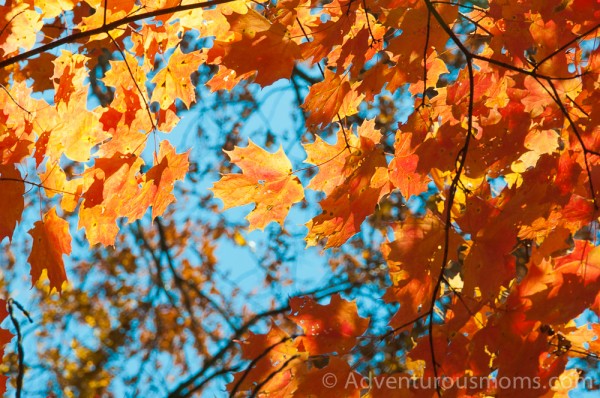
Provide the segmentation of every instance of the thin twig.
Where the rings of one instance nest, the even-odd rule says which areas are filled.
[[[428,8],[427,18],[425,42],[423,54],[423,83],[422,100],[420,105],[418,108],[425,106],[425,101],[427,86],[427,77],[428,73],[427,64],[427,60],[428,56],[427,55],[429,47],[430,34],[431,26],[431,12]]]
[[[257,394],[259,394],[262,387],[271,380],[279,373],[283,371],[287,366],[288,364],[299,357],[300,355],[299,356],[298,354],[291,357],[282,364],[278,369],[274,371],[265,378],[261,383],[257,384],[249,398],[253,398],[257,396]]]
[[[366,0],[362,0],[366,20],[368,31],[370,35],[371,39],[370,47],[372,48],[376,45],[375,44],[380,42],[381,40],[375,38],[371,27],[369,19],[369,15],[366,3]]]
[[[33,322],[29,314],[23,307],[23,306],[12,298],[9,298],[7,301],[6,308],[9,314],[12,323],[16,330],[17,338],[18,366],[18,373],[16,381],[16,390],[15,394],[16,398],[20,398],[22,391],[24,374],[25,370],[24,357],[24,351],[22,343],[22,335],[19,323],[14,315],[13,305],[20,309],[25,316],[26,316],[30,323]]]
[[[577,41],[583,38],[592,33],[600,28],[600,24],[596,24],[596,25],[574,38],[570,40],[556,50],[546,56],[539,61],[537,63],[534,68],[534,71],[538,69],[542,64],[570,46]]]
[[[71,195],[75,196],[77,194],[75,193],[61,190],[52,188],[39,183],[35,183],[27,180],[15,178],[7,177],[0,177],[0,181],[8,181],[19,182],[33,186],[39,188],[43,188],[46,190],[52,191],[58,193]]]
[[[139,94],[143,101],[152,127],[152,131],[156,132],[157,128],[153,118],[147,101],[139,85],[127,60],[125,53],[111,35],[110,33],[106,33],[111,40],[124,60],[126,67],[133,82]]]
[[[281,344],[282,344],[297,337],[298,336],[286,336],[279,341],[265,348],[263,352],[255,358],[247,365],[246,369],[229,393],[230,398],[233,398],[239,389],[241,385],[246,378],[250,372],[259,361],[267,355],[275,348]]]
[[[6,23],[0,31],[0,35],[1,37],[4,32],[16,17],[25,12],[28,9],[24,9],[12,16],[10,20]]]
[[[225,345],[214,355],[210,359],[206,360],[200,370],[178,385],[167,397],[171,398],[189,397],[205,384],[202,382],[196,385],[196,381],[202,377],[210,369],[217,363],[223,360],[227,353],[232,350],[238,340],[253,326],[261,320],[270,317],[289,311],[291,308],[288,301],[288,303],[279,307],[256,314],[234,332]],[[338,286],[334,289],[328,288],[322,288],[300,294],[296,296],[316,295],[316,299],[318,300],[336,293],[348,292],[356,288],[354,283],[349,286]]]
[[[390,336],[405,328],[406,327],[411,325],[428,316],[429,316],[429,311],[427,311],[419,316],[389,331],[380,337],[380,341],[382,341],[386,339]]]

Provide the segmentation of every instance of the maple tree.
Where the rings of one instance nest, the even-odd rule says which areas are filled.
[[[0,345],[5,348],[3,371],[16,395],[71,396],[133,395],[183,397],[227,391],[228,396],[276,397],[406,397],[508,395],[562,397],[595,372],[600,351],[600,252],[597,229],[600,205],[599,56],[600,3],[594,0],[488,1],[390,0],[220,0],[58,1],[8,1],[0,6],[0,236],[3,246],[2,289]],[[276,113],[292,113],[287,129],[274,132],[261,108],[278,89],[293,99],[286,105],[276,103]],[[534,385],[491,383],[460,384],[464,380],[535,380]],[[321,280],[304,282],[299,274],[312,274],[311,262],[321,263]],[[18,311],[33,317],[31,327],[22,323]],[[181,126],[180,119],[196,120],[196,129]],[[245,262],[254,262],[247,275],[238,273]],[[263,129],[251,124],[253,117],[266,122]],[[401,388],[389,381],[413,380]],[[224,263],[238,255],[233,268]],[[434,380],[424,388],[417,381]]]

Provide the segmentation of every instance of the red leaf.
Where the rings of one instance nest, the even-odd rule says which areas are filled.
[[[356,303],[343,300],[339,294],[334,294],[331,299],[330,303],[326,305],[319,304],[309,297],[295,297],[290,300],[291,313],[289,317],[304,330],[304,336],[298,338],[305,350],[311,355],[320,355],[330,353],[335,353],[339,355],[349,352],[357,342],[357,337],[361,335],[366,331],[369,321],[358,316]]]

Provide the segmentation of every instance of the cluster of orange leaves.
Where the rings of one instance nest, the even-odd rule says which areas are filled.
[[[490,0],[487,8],[426,0],[334,0],[324,5],[312,0],[206,2],[216,8],[187,7],[192,1],[152,0],[138,2],[87,0],[3,5],[0,34],[0,188],[0,239],[11,239],[22,214],[27,184],[43,189],[47,198],[62,196],[29,230],[33,243],[29,259],[34,283],[45,271],[52,287],[60,292],[66,279],[63,256],[71,251],[68,217],[75,214],[90,244],[112,245],[118,232],[117,219],[139,220],[150,206],[155,218],[174,200],[172,188],[188,171],[187,153],[178,154],[168,141],[156,142],[157,131],[169,132],[177,123],[179,111],[196,101],[191,75],[203,64],[219,66],[208,85],[212,90],[231,89],[249,78],[263,87],[291,76],[298,62],[314,65],[326,61],[322,81],[312,85],[303,105],[311,132],[340,121],[336,144],[318,138],[305,146],[307,162],[320,170],[305,188],[323,192],[322,213],[308,222],[307,245],[340,246],[351,238],[387,195],[398,189],[407,200],[435,188],[442,200],[429,206],[425,217],[411,216],[392,225],[395,237],[381,247],[393,282],[383,299],[401,304],[390,325],[397,332],[410,330],[418,319],[437,320],[406,355],[414,363],[409,376],[443,375],[454,378],[491,375],[541,377],[545,382],[564,373],[567,356],[557,355],[541,325],[548,325],[581,347],[597,348],[595,329],[574,326],[573,319],[588,308],[600,313],[600,251],[593,243],[600,199],[599,82],[596,38],[600,9],[594,0],[534,1]],[[275,327],[266,335],[250,335],[244,347],[244,357],[255,362],[237,375],[229,388],[278,396],[323,396],[313,379],[327,371],[351,373],[345,358],[367,326],[353,305],[335,296],[326,308],[309,300],[292,303],[292,318],[305,332],[293,338]],[[282,224],[293,204],[304,200],[304,187],[283,150],[271,154],[252,143],[226,153],[242,173],[224,175],[211,189],[227,208],[255,203],[248,217],[249,229],[262,229],[272,221]],[[393,92],[402,88],[413,94],[414,110],[397,131],[379,132],[374,120],[365,120],[358,128],[344,127],[343,119],[358,114],[361,103],[373,101],[382,90]],[[121,55],[100,80],[114,92],[110,104],[90,105],[87,78],[103,48]],[[46,51],[12,62],[20,53],[61,40],[53,30],[68,12],[69,28],[83,35],[74,50]],[[189,30],[214,39],[210,48],[184,53],[178,44]],[[518,278],[515,251],[525,241],[531,243],[526,276]],[[437,303],[442,282],[457,293],[442,309]],[[119,26],[120,20],[170,7],[174,10]],[[470,63],[451,79],[447,72],[461,63],[457,51]],[[141,154],[148,142],[154,161],[147,171]],[[542,383],[546,388],[530,395],[565,394],[560,388]],[[385,139],[395,133],[394,154],[384,152]],[[315,365],[315,358],[336,353],[324,368]],[[451,283],[442,272],[449,263],[456,265]],[[446,391],[450,394],[481,394],[485,391]],[[358,397],[359,390],[343,392]],[[23,173],[28,166],[36,175]],[[459,27],[466,20],[470,30]]]

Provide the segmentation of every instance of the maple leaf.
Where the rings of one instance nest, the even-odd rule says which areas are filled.
[[[83,17],[78,27],[83,32],[90,30],[96,29],[104,25],[105,22],[109,23],[120,19],[126,16],[128,12],[123,9],[119,10],[115,9],[100,7],[91,15]],[[121,36],[126,33],[120,29],[114,29],[109,32],[97,34],[90,37],[88,41],[93,41],[106,40],[109,33],[113,39]]]
[[[307,372],[299,382],[295,394],[302,397],[319,397],[332,396],[350,398],[359,398],[363,386],[367,384],[362,375],[352,369],[345,360],[335,357],[331,357],[327,366],[320,369],[314,368]]]
[[[459,333],[449,338],[443,326],[434,326],[432,331],[433,339],[433,344],[436,354],[436,360],[440,365],[444,367],[444,376],[450,378],[464,377],[465,373],[465,366],[460,362],[460,358],[468,358],[468,349],[469,339],[464,335]],[[423,376],[425,378],[433,376],[433,362],[431,356],[431,343],[428,336],[423,336],[417,340],[416,345],[408,356],[415,361],[425,361],[425,368]],[[432,387],[425,385],[424,387]]]
[[[118,217],[116,214],[107,212],[104,206],[97,206],[89,208],[83,206],[79,212],[79,218],[78,229],[84,228],[86,232],[86,238],[91,246],[99,243],[105,246],[113,245],[116,237],[119,231],[116,221]]]
[[[132,50],[136,56],[144,59],[144,69],[149,70],[154,67],[155,59],[158,54],[163,54],[169,49],[176,45],[173,37],[180,28],[179,23],[168,24],[158,27],[150,24],[142,23],[142,27],[139,32],[141,34],[132,36],[133,46]],[[196,10],[198,13],[202,10]],[[176,47],[176,51],[180,48]]]
[[[211,89],[212,92],[224,89],[230,91],[234,89],[242,80],[247,78],[251,76],[253,72],[248,72],[239,76],[237,76],[236,72],[222,65],[219,65],[219,69],[207,83],[207,84]]]
[[[318,128],[331,123],[334,118],[338,113],[342,105],[345,98],[351,91],[350,83],[333,72],[326,70],[323,81],[312,85],[302,107],[309,112],[309,116],[306,121],[306,125]]]
[[[358,337],[364,333],[368,326],[369,320],[358,316],[356,303],[344,300],[338,293],[331,297],[330,303],[326,305],[319,304],[309,297],[295,297],[290,300],[291,313],[288,317],[303,329],[304,335],[298,338],[302,348],[311,355],[320,355],[334,352],[339,355],[349,352],[355,345]]]
[[[108,86],[116,88],[115,98],[111,104],[112,107],[118,109],[122,112],[126,110],[135,113],[137,109],[132,105],[136,105],[141,108],[142,104],[146,103],[148,96],[146,86],[147,77],[145,71],[139,66],[135,57],[129,53],[125,53],[125,59],[121,61],[110,60],[111,69],[106,72],[102,81]],[[138,101],[134,101],[129,97],[132,95],[138,97]]]
[[[118,153],[123,154],[134,154],[139,155],[143,150],[148,136],[142,132],[149,127],[148,117],[140,118],[139,113],[146,113],[140,108],[139,97],[131,90],[124,90],[128,100],[130,101],[127,105],[127,111],[122,113],[117,109],[111,107],[101,115],[100,121],[105,131],[110,131],[111,135],[111,139],[102,143],[95,155],[101,158],[109,158]]]
[[[55,66],[54,73],[50,78],[54,80],[55,94],[54,99],[56,103],[63,102],[68,103],[71,97],[81,99],[87,95],[87,85],[83,83],[87,77],[88,72],[84,66],[89,58],[81,54],[73,54],[67,51],[62,51],[60,56],[53,60]]]
[[[0,358],[4,357],[5,350],[5,346],[12,340],[13,334],[6,329],[0,328]],[[0,323],[9,316],[7,308],[7,303],[5,299],[0,299]],[[0,375],[0,394],[3,394],[6,390],[6,382],[8,378],[6,375]]]
[[[87,111],[85,102],[81,102],[81,98],[72,97],[68,103],[58,102],[54,116],[55,125],[50,130],[48,141],[46,145],[47,149],[46,154],[53,160],[58,160],[62,154],[75,161],[81,162],[85,162],[89,160],[92,154],[92,149],[110,136],[102,130],[99,121],[98,115],[92,112]],[[77,130],[77,134],[72,133]]]
[[[117,153],[111,158],[102,158],[96,159],[95,165],[84,172],[83,196],[84,200],[79,211],[79,221],[78,228],[85,228],[88,241],[92,245],[99,243],[106,245],[112,245],[119,229],[116,224],[117,217],[128,217],[131,221],[141,218],[146,211],[153,198],[149,193],[152,188],[152,184],[147,184],[141,187],[137,175],[144,161],[132,155],[124,155]]]
[[[152,217],[154,218],[163,214],[169,204],[176,200],[172,193],[176,181],[184,178],[189,167],[188,157],[189,152],[177,155],[174,148],[168,141],[161,141],[157,162],[143,177],[138,174],[144,162],[132,154],[124,155],[117,153],[111,158],[96,159],[95,167],[88,169],[84,174],[84,201],[80,210],[79,228],[85,228],[88,241],[92,244],[101,243],[105,245],[112,245],[119,230],[115,223],[118,217],[127,217],[130,223],[143,217],[150,204],[153,208]]]
[[[33,9],[33,5],[23,3],[19,3],[12,8],[9,12],[3,15],[2,28],[0,32],[0,48],[3,52],[4,56],[16,52],[20,47],[29,50],[36,44],[36,33],[39,32],[43,24],[40,14]]]
[[[494,363],[498,368],[497,378],[505,377],[513,379],[517,377],[539,377],[539,387],[526,388],[512,383],[497,386],[497,394],[513,394],[517,393],[530,397],[537,397],[550,385],[550,381],[563,372],[567,361],[564,356],[551,355],[547,337],[538,331],[534,330],[535,322],[527,322],[524,318],[524,313],[515,308],[505,314],[499,316],[477,332],[476,336],[478,343],[487,345],[487,352],[493,353]]]
[[[507,286],[509,282],[515,276],[515,268],[514,257],[511,253],[517,242],[517,229],[510,219],[502,216],[494,201],[489,193],[489,187],[486,183],[479,188],[479,195],[474,195],[465,199],[465,211],[456,221],[466,233],[471,233],[471,244],[465,258],[463,268],[465,272],[463,278],[464,282],[463,293],[472,294],[477,290],[483,297],[491,299],[497,296],[502,286]]]
[[[40,179],[44,184],[47,197],[51,198],[58,194],[62,195],[60,205],[63,210],[69,212],[73,212],[75,209],[81,197],[83,181],[80,179],[74,179],[68,180],[64,171],[57,162],[54,163],[47,161],[45,172],[39,173]]]
[[[282,225],[292,205],[304,199],[304,191],[298,178],[292,174],[292,165],[281,148],[274,154],[264,150],[249,140],[249,145],[244,148],[237,147],[231,151],[225,151],[232,162],[241,168],[243,174],[225,174],[211,189],[215,196],[223,201],[225,209],[255,203],[255,207],[246,218],[249,222],[249,229],[264,229],[272,220]]]
[[[67,281],[62,255],[71,253],[71,237],[69,233],[69,226],[68,222],[57,215],[55,207],[53,208],[44,215],[43,220],[35,222],[34,226],[29,232],[33,240],[33,245],[28,260],[31,266],[31,272],[32,282],[35,283],[41,276],[44,269],[46,269],[51,289],[56,289],[60,294],[62,291],[62,284]]]
[[[155,193],[152,202],[152,219],[163,214],[169,204],[176,200],[172,193],[175,181],[183,179],[188,171],[189,165],[188,157],[189,151],[185,153],[177,155],[173,146],[167,141],[161,141],[158,157],[158,163],[149,170],[146,174],[146,181],[152,181]]]
[[[349,151],[346,147],[346,142],[342,132],[340,129],[335,145],[330,145],[318,135],[313,143],[304,144],[304,148],[307,154],[305,162],[319,167],[319,171],[310,181],[307,188],[324,192],[327,195],[332,192],[346,180],[348,172],[346,171],[347,155],[343,152]]]
[[[325,248],[339,246],[360,230],[360,226],[367,216],[372,213],[379,200],[390,191],[387,164],[383,150],[379,145],[381,138],[380,132],[374,128],[374,120],[367,120],[358,129],[358,137],[353,134],[347,135],[343,129],[338,132],[338,144],[332,146],[321,140],[306,146],[308,157],[307,161],[320,166],[320,170],[313,184],[311,180],[312,187],[325,190],[327,197],[320,202],[323,213],[313,218],[307,225],[309,232],[306,239],[308,245],[313,246],[322,238],[328,239]],[[330,181],[330,176],[334,176]]]
[[[254,360],[253,366],[245,371],[236,373],[233,380],[229,385],[229,389],[237,391],[255,391],[257,387],[257,380],[260,384],[260,390],[276,397],[285,397],[292,396],[296,388],[295,380],[301,377],[304,372],[303,360],[307,359],[307,355],[299,351],[293,339],[274,324],[267,334],[261,335],[252,333],[242,344],[242,355],[245,359]]]
[[[225,16],[234,36],[226,41],[216,40],[209,52],[207,62],[222,65],[236,72],[237,76],[256,71],[255,82],[264,87],[282,78],[290,78],[296,59],[300,59],[300,50],[298,46],[289,36],[284,26],[278,23],[271,24],[268,20],[252,9],[248,9],[246,14],[232,13]]]
[[[60,15],[61,13],[72,10],[77,2],[76,0],[44,0],[46,1],[41,1],[36,4],[36,7],[40,9],[43,16],[43,18],[54,18]]]
[[[369,14],[361,12],[356,14],[356,20],[349,34],[342,36],[345,42],[335,50],[330,53],[329,58],[330,63],[337,63],[338,70],[344,70],[350,66],[350,72],[351,76],[357,76],[363,68],[366,62],[370,61],[377,52],[382,49],[382,39],[385,33],[385,28],[381,25]],[[366,21],[368,17],[370,22]],[[330,36],[336,37],[335,34]]]
[[[328,55],[334,47],[342,44],[352,28],[354,24],[356,16],[356,11],[359,4],[351,1],[343,0],[335,0],[327,10],[329,18],[325,21],[314,26],[312,34],[313,40],[302,44],[302,54],[305,59],[312,59],[313,63],[317,62]]]
[[[174,103],[176,99],[179,99],[190,109],[191,103],[195,101],[195,88],[190,78],[191,74],[197,71],[198,67],[205,60],[196,52],[192,52],[185,54],[177,47],[169,59],[167,65],[156,74],[151,82],[157,84],[152,94],[151,101],[157,101],[160,105],[161,109],[167,109]]]
[[[396,140],[394,144],[395,150],[395,155],[389,165],[389,172],[390,180],[401,192],[405,198],[427,192],[427,188],[430,178],[422,173],[416,173],[419,157],[414,154],[414,149],[411,149],[412,133],[403,133],[398,131],[396,135]]]
[[[365,94],[365,98],[367,101],[371,101],[382,91],[384,87],[389,91],[393,92],[403,85],[406,84],[407,78],[405,71],[401,68],[397,67],[391,67],[383,63],[379,63],[366,71],[357,91]]]
[[[477,238],[471,247],[465,260],[464,267],[465,274],[463,292],[474,295],[477,290],[485,299],[490,299],[497,296],[503,286],[508,286],[509,282],[514,278],[515,272],[515,260],[513,256],[509,254],[516,242],[515,232],[514,229],[503,225],[498,227],[497,229],[492,227],[498,220],[493,220],[489,227],[484,230],[485,235]]]
[[[390,322],[392,329],[405,324],[421,315],[428,310],[435,285],[436,272],[439,268],[443,254],[443,245],[445,232],[439,220],[432,213],[427,213],[424,218],[417,218],[411,217],[394,226],[394,241],[382,245],[381,251],[388,264],[392,285],[385,294],[384,299],[389,302],[398,302],[401,306]],[[454,231],[449,238],[452,243],[452,247],[457,247],[462,240]]]
[[[4,165],[0,164],[0,184],[3,193],[0,197],[0,206],[3,210],[0,216],[0,243],[6,236],[12,241],[14,230],[18,222],[20,222],[22,213],[24,209],[24,200],[23,196],[25,192],[25,185],[22,179],[21,174],[15,166]]]
[[[581,314],[595,300],[600,288],[600,247],[592,247],[586,242],[578,240],[572,253],[565,256],[559,257],[555,260],[554,272],[550,272],[546,266],[545,273],[537,272],[530,279],[538,279],[537,286],[543,283],[547,284],[547,288],[541,291],[540,287],[534,290],[530,288],[528,297],[531,302],[531,306],[527,312],[527,317],[549,324],[565,323]],[[569,301],[564,301],[563,297],[570,297]]]

